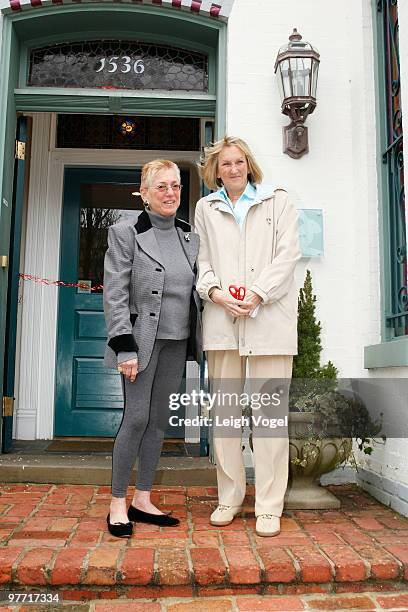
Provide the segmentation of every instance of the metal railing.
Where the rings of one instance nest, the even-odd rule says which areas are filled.
[[[388,201],[386,205],[388,233],[386,240],[389,250],[389,265],[384,274],[388,297],[387,301],[386,324],[394,337],[408,334],[408,298],[407,275],[407,251],[406,228],[408,219],[405,207],[403,141],[400,69],[399,51],[398,0],[378,0],[377,4],[378,14],[381,23],[383,35],[383,47],[386,107],[386,128],[383,141],[382,162],[387,165]]]

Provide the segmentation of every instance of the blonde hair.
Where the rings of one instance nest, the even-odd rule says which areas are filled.
[[[140,188],[149,188],[154,178],[160,171],[170,169],[174,170],[177,176],[178,181],[181,182],[180,170],[178,166],[172,161],[164,159],[155,159],[145,164],[142,169],[141,176],[141,181]]]
[[[249,174],[247,179],[254,184],[258,184],[262,182],[263,174],[261,169],[254,157],[247,143],[243,140],[237,137],[229,136],[223,136],[225,137],[204,148],[204,155],[198,167],[202,178],[209,189],[217,189],[222,186],[222,181],[217,177],[218,171],[218,158],[221,151],[224,147],[235,146],[239,148],[245,156],[247,161]]]

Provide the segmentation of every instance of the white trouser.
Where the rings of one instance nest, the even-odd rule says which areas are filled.
[[[220,391],[227,393],[234,389],[238,394],[242,393],[245,382],[247,360],[251,395],[267,389],[266,381],[271,380],[271,388],[276,388],[276,379],[281,379],[286,385],[286,392],[277,412],[279,417],[288,412],[287,399],[288,384],[292,374],[292,365],[293,357],[289,355],[271,355],[240,357],[238,350],[207,351],[209,376],[212,386],[212,392]],[[253,426],[253,457],[255,473],[255,515],[266,514],[281,516],[288,479],[289,441],[286,428],[283,437],[279,437],[279,430]],[[214,455],[216,461],[219,503],[230,506],[240,506],[245,498],[246,480],[242,450],[241,429],[228,430],[214,428]],[[213,416],[240,418],[242,407],[239,403],[234,405],[216,405]],[[268,417],[274,412],[272,407],[267,410]],[[253,411],[253,415],[257,416],[257,411]]]

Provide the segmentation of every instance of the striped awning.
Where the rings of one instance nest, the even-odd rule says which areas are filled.
[[[112,0],[112,4],[154,5],[153,6],[167,7],[174,10],[182,10],[217,19],[227,20],[230,14],[234,0]],[[48,7],[54,5],[87,4],[99,4],[98,0],[0,0],[0,11],[5,12],[26,10],[32,8]],[[108,4],[107,0],[101,0],[101,4]]]

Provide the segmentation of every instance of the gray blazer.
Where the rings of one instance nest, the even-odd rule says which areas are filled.
[[[138,357],[138,371],[144,370],[149,362],[157,333],[164,282],[165,268],[158,243],[148,215],[144,210],[140,215],[136,224],[119,223],[109,227],[108,240],[108,249],[105,256],[104,275],[104,309],[108,335],[104,364],[108,367],[117,369],[117,356],[119,352],[136,352]],[[190,304],[190,335],[188,345],[187,357],[199,361],[202,357],[201,324],[201,302],[194,284]],[[177,218],[175,223],[181,244],[192,269],[196,273],[196,262],[199,246],[199,235],[191,232],[191,225]]]

